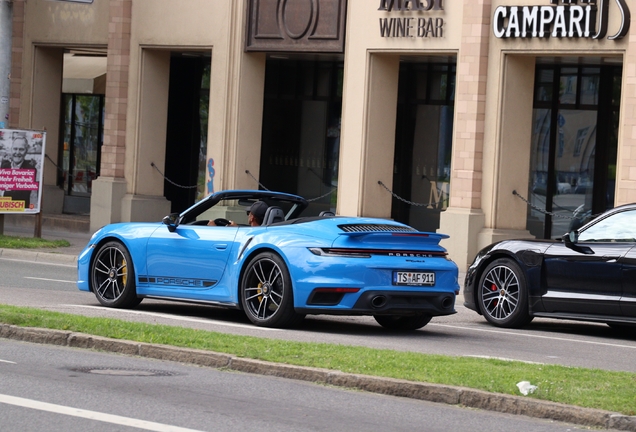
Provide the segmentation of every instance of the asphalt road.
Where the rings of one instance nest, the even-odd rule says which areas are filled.
[[[404,431],[425,430],[430,432],[454,430],[539,432],[580,430],[573,425],[395,397],[340,389],[287,379],[222,371],[170,362],[123,356],[70,348],[25,343],[0,339],[0,429],[8,431],[123,431],[132,430],[175,431],[265,431],[269,432],[302,431]]]
[[[633,360],[636,349],[636,336],[630,338],[619,335],[605,325],[580,322],[537,319],[528,327],[520,330],[498,329],[487,324],[483,318],[461,306],[461,299],[456,308],[458,313],[452,316],[435,318],[423,329],[408,333],[387,332],[370,317],[337,317],[321,316],[307,317],[302,327],[293,330],[263,329],[251,325],[242,313],[211,307],[179,303],[144,300],[136,310],[115,310],[101,307],[92,294],[78,291],[75,286],[76,272],[74,265],[62,264],[55,265],[0,258],[0,303],[34,307],[89,316],[111,317],[125,320],[165,324],[237,334],[288,340],[335,343],[435,354],[459,356],[494,357],[515,360],[622,371],[636,372],[636,364]]]

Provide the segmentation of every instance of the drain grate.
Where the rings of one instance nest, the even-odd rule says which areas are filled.
[[[177,376],[182,374],[175,372],[158,370],[146,369],[110,368],[112,367],[80,367],[76,368],[70,368],[71,371],[83,373],[114,376]]]

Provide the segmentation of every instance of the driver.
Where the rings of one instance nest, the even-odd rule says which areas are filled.
[[[264,216],[268,208],[268,204],[263,201],[255,201],[250,207],[247,211],[248,219],[248,225],[253,226],[259,226],[263,223]],[[235,221],[228,221],[230,222],[227,226],[231,226],[235,227],[238,226]],[[211,219],[208,223],[209,226],[216,226],[215,222]]]

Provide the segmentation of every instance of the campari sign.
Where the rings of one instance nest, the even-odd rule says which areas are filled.
[[[601,39],[606,37],[610,40],[621,39],[627,35],[629,30],[631,17],[626,0],[550,0],[548,5],[528,6],[500,6],[495,9],[493,20],[493,31],[496,38],[580,38]],[[608,19],[610,10],[616,10],[620,15],[620,26],[616,29],[608,29]]]

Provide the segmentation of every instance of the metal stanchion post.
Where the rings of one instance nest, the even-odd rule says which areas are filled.
[[[40,211],[34,216],[36,216],[34,233],[34,237],[37,238],[41,238],[42,236],[42,212]]]

